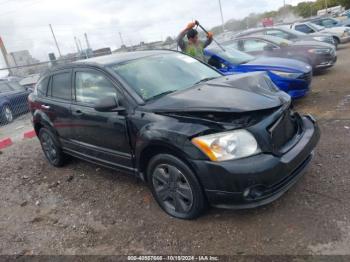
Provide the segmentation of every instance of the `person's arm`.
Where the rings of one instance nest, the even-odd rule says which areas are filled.
[[[211,44],[213,40],[213,33],[212,32],[208,32],[207,36],[207,40],[204,42],[204,47],[202,48],[205,48]]]
[[[181,31],[177,38],[177,43],[179,47],[180,47],[182,51],[185,51],[186,47],[186,42],[185,44],[184,38],[189,30],[193,28],[196,25],[195,22],[190,22],[192,23],[189,23],[185,29]]]

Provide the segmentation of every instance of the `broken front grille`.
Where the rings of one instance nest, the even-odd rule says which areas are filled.
[[[272,142],[273,150],[274,152],[278,152],[297,134],[298,130],[298,117],[295,115],[289,110],[287,110],[287,111],[283,113],[281,117],[273,124],[268,128],[268,131],[270,135]]]

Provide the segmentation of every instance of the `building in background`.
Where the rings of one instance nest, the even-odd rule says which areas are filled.
[[[7,58],[8,64],[11,69],[11,75],[13,75],[23,77],[34,74],[38,74],[47,69],[47,64],[40,63],[40,61],[32,57],[32,56],[28,50],[20,50],[22,51],[11,52],[7,54]]]

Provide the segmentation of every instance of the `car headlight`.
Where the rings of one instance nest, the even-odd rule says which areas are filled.
[[[192,143],[197,147],[213,161],[223,161],[227,160],[238,159],[250,156],[257,154],[261,152],[256,140],[252,134],[246,130],[242,129],[232,131],[219,133],[197,137],[192,139]]]
[[[302,73],[292,73],[280,71],[272,71],[270,72],[281,77],[294,79],[298,78],[301,74]]]
[[[316,49],[309,49],[308,51],[309,53],[320,54],[328,54],[333,50],[329,48],[318,48]]]

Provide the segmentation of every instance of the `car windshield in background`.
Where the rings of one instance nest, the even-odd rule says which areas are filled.
[[[294,35],[303,36],[307,35],[308,34],[299,31],[286,28],[282,28],[284,29],[281,29],[281,31],[287,32]]]
[[[273,36],[268,35],[270,36],[265,36],[264,38],[269,41],[275,44],[280,46],[283,45],[290,45],[293,43],[290,41],[279,37]]]
[[[317,25],[318,24],[311,23],[307,23],[307,25],[316,31],[320,31],[325,29],[325,27]]]
[[[203,81],[219,77],[221,76],[221,74],[197,60],[185,55],[178,53],[173,53],[171,54],[162,54],[129,61],[125,63],[114,65],[110,68],[115,72],[146,101],[164,94],[181,90],[191,87],[203,80]]]
[[[224,44],[224,47],[225,51],[224,51],[221,49],[217,48],[209,49],[209,51],[214,52],[212,53],[216,54],[225,60],[233,64],[241,64],[246,63],[250,61],[254,60],[254,56],[252,56],[246,53],[240,51],[231,46],[229,45],[231,44]]]

